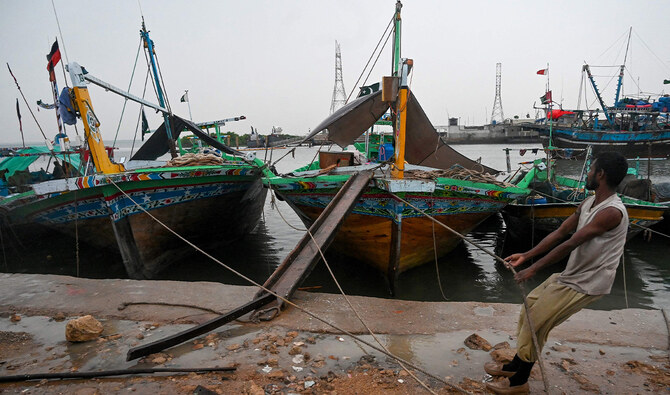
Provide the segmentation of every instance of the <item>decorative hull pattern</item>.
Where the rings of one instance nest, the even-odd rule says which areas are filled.
[[[386,274],[392,287],[398,274],[433,260],[435,256],[434,240],[437,246],[437,256],[441,257],[449,252],[460,242],[460,238],[439,225],[435,225],[433,238],[433,222],[422,214],[389,193],[393,193],[460,233],[466,234],[491,215],[499,211],[509,202],[519,197],[527,195],[527,191],[519,188],[498,188],[494,185],[457,180],[438,178],[436,182],[424,180],[399,180],[384,178],[374,178],[351,214],[347,217],[336,235],[332,246],[339,252],[369,264]],[[276,178],[270,180],[270,185],[281,198],[285,200],[308,226],[320,215],[349,176],[345,175],[332,175],[315,178]]]
[[[584,149],[591,145],[593,152],[610,151],[618,152],[627,157],[648,157],[651,153],[651,157],[667,157],[670,153],[670,130],[642,131],[637,132],[617,131],[613,132],[607,131],[596,131],[564,129],[557,127],[552,130],[553,145],[560,148],[573,148]],[[543,145],[547,146],[549,141],[549,131],[545,128],[540,129]]]
[[[136,278],[150,278],[165,267],[178,259],[181,253],[188,250],[186,244],[145,213],[144,209],[168,227],[198,246],[212,242],[227,243],[253,230],[260,218],[266,194],[261,181],[261,172],[257,167],[236,164],[232,165],[149,169],[110,175],[99,175],[52,181],[34,185],[34,190],[2,201],[1,205],[9,225],[40,225],[74,235],[76,229],[81,240],[90,244],[103,247],[116,247],[119,224],[127,223],[142,263],[140,267],[130,267],[125,263],[130,276]]]

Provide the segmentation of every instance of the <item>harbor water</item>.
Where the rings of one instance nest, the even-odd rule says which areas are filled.
[[[486,253],[469,244],[461,243],[455,250],[438,260],[401,274],[396,284],[395,298],[422,301],[465,301],[521,303],[521,295],[511,273]],[[8,243],[0,270],[6,272],[59,274],[94,278],[126,278],[120,256],[84,245],[69,237],[53,234],[47,239],[22,241],[21,245],[9,242],[11,235],[4,234],[4,243]],[[623,263],[619,268],[611,295],[601,299],[590,307],[595,309],[650,308],[657,309],[670,307],[670,239],[654,234],[649,240],[639,236],[627,243]],[[226,246],[202,246],[205,250],[227,265],[262,284],[304,235],[304,225],[286,203],[278,200],[269,192],[262,220],[257,229],[242,240]],[[391,298],[383,275],[362,262],[327,251],[326,259],[346,294]],[[191,255],[160,273],[157,279],[188,281],[215,281],[230,284],[251,285],[200,252],[194,250]],[[501,170],[507,169],[504,148],[511,148],[510,155],[513,171],[518,167],[518,163],[544,157],[540,145],[453,145],[456,150],[473,159],[481,158],[483,164]],[[527,246],[516,245],[506,238],[505,224],[499,214],[489,219],[468,235],[481,246],[501,256],[524,251]],[[276,163],[277,172],[286,173],[313,160],[319,150],[329,147],[300,147]],[[302,285],[302,289],[337,294],[337,287],[321,261]],[[651,178],[653,182],[670,182],[670,163],[666,161],[651,161]],[[557,165],[559,173],[578,178],[584,162],[578,160],[560,160]],[[542,271],[527,284],[531,288],[543,281],[550,273],[562,270],[565,263],[559,263]],[[274,161],[288,153],[289,149],[255,150],[258,157]],[[132,142],[122,141],[115,155],[117,159],[130,156]],[[646,178],[649,162],[639,161],[640,174]],[[520,149],[527,149],[522,157]]]

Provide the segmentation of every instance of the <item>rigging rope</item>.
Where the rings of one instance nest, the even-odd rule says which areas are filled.
[[[141,103],[137,122],[132,144],[131,146],[130,157],[132,157],[134,152],[134,148],[136,141],[140,123],[141,121],[142,113],[144,105],[142,104]],[[147,83],[149,78],[150,73],[150,69],[148,67],[147,69],[147,73],[145,79],[144,87],[143,90],[142,99],[144,99],[146,92]]]
[[[379,59],[381,54],[386,46],[390,37],[392,36],[393,31],[390,31],[388,34],[383,46],[378,54],[372,67],[369,71],[363,83],[363,87],[366,84]]]
[[[365,66],[354,85],[354,87],[347,98],[345,104],[348,103],[354,90],[358,85],[363,74],[367,68],[371,60],[389,28],[392,24],[395,18],[395,14],[391,19],[380,39],[367,62]],[[372,69],[376,65],[376,61],[375,60],[375,64],[373,64]],[[380,54],[382,50],[383,52],[383,46],[381,51],[380,49]],[[379,57],[378,55],[377,60]]]
[[[46,136],[38,121],[33,112],[21,88],[8,63],[6,63],[11,76],[13,77],[15,84],[21,95],[25,104],[34,120],[38,127],[44,139],[48,142],[50,140]],[[52,146],[49,151],[53,159],[58,160],[53,150]]]
[[[654,55],[661,65],[667,69],[668,70],[670,70],[670,66],[665,62],[657,55],[651,49],[636,31],[634,31],[634,32],[637,37],[650,52]]]
[[[378,347],[348,331],[322,318],[308,310],[285,298],[273,291],[267,288],[222,262],[207,252],[197,246],[179,234],[161,221],[145,209],[114,182],[111,178],[107,176],[109,183],[113,185],[127,198],[136,206],[153,220],[175,236],[205,256],[249,283],[276,297],[288,305],[293,307],[319,321],[385,355],[400,363],[402,363],[444,384],[464,393],[469,393],[456,385],[428,372],[422,368],[407,361],[383,349]]]
[[[151,74],[151,64],[147,54],[148,48],[147,51],[143,51],[147,65],[147,73],[150,74]],[[154,81],[154,78],[151,78],[152,85],[154,89],[154,94],[155,92],[156,97],[159,97],[157,88],[156,81]]]
[[[171,113],[171,109],[168,97],[167,90],[165,86],[164,80],[162,76],[162,71],[159,62],[158,56],[155,52],[155,46],[154,49],[154,54],[156,61],[157,66],[160,79],[159,83],[161,84],[163,90],[165,103],[166,105],[167,110]]]
[[[54,0],[51,0],[52,5],[58,28],[59,33],[61,40],[62,45],[63,43],[63,51],[65,55],[66,61],[69,65],[69,59],[67,53],[65,44],[59,20],[54,2]]]
[[[130,91],[133,81],[135,72],[139,57],[140,52],[142,45],[142,40],[141,38],[138,48],[135,61],[132,72],[127,92],[131,92]],[[113,142],[112,146],[116,146],[117,137],[119,132],[127,103],[129,99],[126,97],[124,97],[124,102],[117,129]]]

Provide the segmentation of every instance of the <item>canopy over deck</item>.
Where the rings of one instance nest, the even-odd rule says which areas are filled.
[[[441,169],[447,169],[456,164],[468,169],[482,171],[486,173],[495,174],[499,171],[483,165],[466,157],[444,143],[425,113],[413,93],[409,94],[405,154],[406,161],[411,164],[431,167]],[[381,101],[381,90],[369,95],[357,98],[335,112],[319,124],[305,139],[306,140],[327,129],[329,139],[342,147],[346,147],[367,130],[389,109],[389,103]]]

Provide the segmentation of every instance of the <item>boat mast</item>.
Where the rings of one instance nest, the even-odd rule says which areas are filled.
[[[630,27],[629,31],[629,35],[627,43],[627,46],[625,54],[623,63],[620,67],[619,79],[618,80],[614,103],[614,106],[616,106],[619,99],[620,94],[622,86],[625,66],[627,58],[628,50],[629,48],[632,31],[632,27]]]
[[[142,17],[142,28],[140,32],[141,36],[144,41],[145,48],[147,48],[158,96],[160,106],[170,109],[166,106],[161,81],[158,72],[155,57],[153,42],[150,38],[144,22],[144,17]],[[172,134],[169,120],[169,116],[167,113],[163,113],[164,122],[166,127],[166,132],[168,139],[168,144],[172,158],[177,157],[175,143]]]
[[[393,59],[392,70],[392,76],[398,76],[401,65],[401,12],[402,4],[400,0],[398,0],[396,4],[395,20],[394,25]]]
[[[604,102],[595,82],[589,67],[587,63],[583,67],[583,71],[586,71],[588,77],[591,83],[595,93],[597,97],[601,107],[610,125],[614,130],[614,123],[608,110]]]
[[[111,174],[125,171],[123,164],[113,163],[110,159],[99,131],[100,122],[94,112],[93,108],[86,84],[86,79],[80,65],[74,62],[68,64],[68,69],[73,86],[75,106],[79,111],[85,130],[85,135],[97,173]]]
[[[392,177],[401,179],[404,178],[405,144],[407,113],[407,106],[409,95],[408,78],[409,70],[412,64],[412,59],[403,59],[400,57],[401,27],[401,13],[402,3],[398,0],[396,4],[394,45],[393,58],[393,75],[399,83],[399,89],[395,107],[396,111],[395,128],[394,132],[395,136],[395,157],[394,166],[392,170]]]

